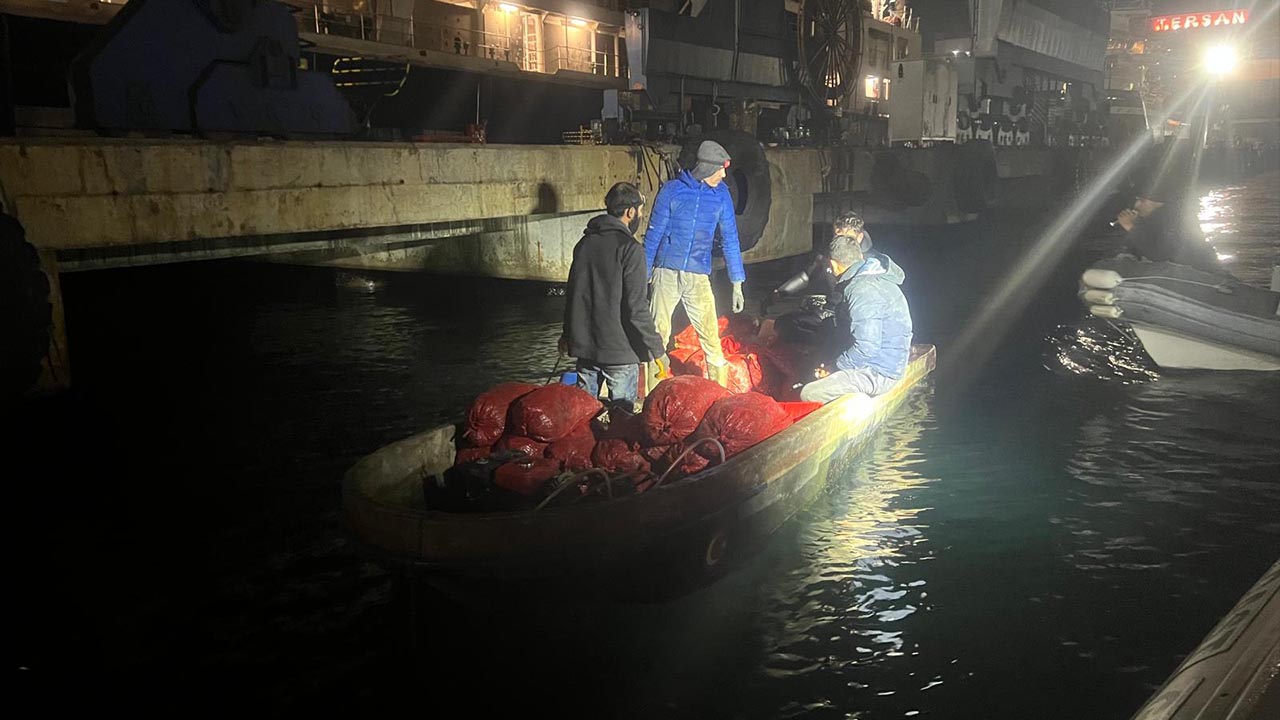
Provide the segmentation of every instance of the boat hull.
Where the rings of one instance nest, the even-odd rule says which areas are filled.
[[[1269,371],[1280,371],[1280,357],[1223,345],[1177,333],[1164,328],[1138,323],[1130,323],[1147,353],[1162,368],[1190,369]]]
[[[443,472],[453,461],[455,426],[442,426],[386,446],[358,462],[346,474],[343,485],[343,522],[350,535],[387,562],[425,569],[507,577],[567,574],[584,568],[651,563],[669,566],[685,562],[708,569],[726,564],[734,553],[771,533],[806,504],[825,484],[832,462],[860,448],[935,367],[933,346],[916,346],[905,376],[892,390],[880,396],[851,395],[828,404],[765,441],[708,470],[639,495],[593,504],[514,513],[448,513],[428,510],[422,498],[422,479]]]

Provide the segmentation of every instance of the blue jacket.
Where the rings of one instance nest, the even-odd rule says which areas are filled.
[[[682,171],[679,175],[665,183],[660,190],[654,203],[644,241],[647,265],[650,272],[657,267],[710,275],[712,270],[712,252],[717,226],[720,230],[722,249],[731,282],[743,282],[745,278],[732,198],[724,182],[714,188],[695,178],[687,171]]]
[[[868,367],[888,377],[896,379],[902,377],[908,361],[912,337],[912,322],[907,302],[900,288],[905,276],[903,270],[884,254],[872,251],[859,267],[846,270],[839,280],[845,304],[844,311],[852,338],[852,345],[837,358],[836,365],[840,370],[849,370]]]

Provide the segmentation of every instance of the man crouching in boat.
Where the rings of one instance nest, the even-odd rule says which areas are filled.
[[[832,240],[828,255],[843,301],[839,315],[850,331],[852,343],[836,360],[838,370],[825,377],[805,385],[801,390],[801,401],[826,403],[857,391],[872,397],[886,392],[902,377],[908,363],[912,334],[912,323],[907,302],[899,286],[905,280],[905,272],[886,255],[875,251],[864,252],[860,247],[860,238],[837,234]],[[843,216],[836,221],[836,227],[849,223]]]
[[[638,398],[639,363],[654,359],[661,374],[667,367],[664,345],[656,330],[647,295],[648,279],[644,248],[633,238],[641,217],[644,200],[638,188],[629,183],[617,183],[605,194],[606,213],[591,219],[582,238],[575,247],[568,282],[563,331],[559,344],[561,352],[577,358],[578,385],[594,397],[598,395],[602,381],[607,384],[609,400],[630,408]]]
[[[1146,182],[1136,193],[1132,208],[1123,210],[1117,216],[1114,224],[1126,231],[1126,249],[1138,257],[1155,262],[1169,262],[1185,265],[1209,273],[1225,273],[1212,247],[1206,243],[1197,220],[1192,220],[1185,208],[1190,182],[1189,178],[1194,176],[1190,161],[1181,159],[1178,151],[1170,150],[1170,160],[1157,163]]]

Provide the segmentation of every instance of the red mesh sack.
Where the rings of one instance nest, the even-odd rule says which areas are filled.
[[[642,413],[645,432],[653,445],[667,445],[679,443],[696,430],[708,408],[717,401],[728,396],[730,392],[712,381],[696,376],[678,376],[659,383],[646,399]]]
[[[525,452],[530,457],[535,458],[539,458],[544,456],[548,444],[527,437],[514,435],[508,435],[503,437],[495,444],[494,449],[501,450],[517,450]]]
[[[563,437],[580,425],[595,416],[602,408],[602,404],[582,389],[562,384],[553,384],[539,387],[514,401],[510,406],[508,432],[528,437],[541,442],[552,442]]]
[[[534,459],[506,462],[494,471],[493,481],[496,486],[526,496],[536,495],[545,483],[558,475],[561,471],[560,462],[549,458],[534,458]]]
[[[671,445],[658,445],[640,448],[640,453],[649,463],[652,471],[659,474],[666,471],[679,453],[682,446],[678,444]]]
[[[568,434],[547,446],[545,453],[546,456],[560,461],[566,470],[578,472],[592,467],[591,455],[596,443],[596,438],[590,422],[581,424]]]
[[[455,456],[455,465],[460,465],[469,462],[486,458],[491,454],[492,450],[490,447],[464,447],[458,449]]]
[[[681,477],[694,474],[706,468],[711,464],[711,460],[701,455],[696,450],[686,454],[675,472],[675,474]],[[679,453],[672,457],[673,462]],[[716,454],[716,459],[718,463],[718,454]]]
[[[773,399],[760,393],[750,392],[731,396],[717,401],[708,409],[691,440],[707,437],[717,438],[724,447],[726,457],[730,457],[769,437],[789,425],[791,421],[785,410]],[[718,450],[711,444],[705,443],[698,446],[696,452],[707,458],[718,458]]]
[[[513,401],[539,387],[530,383],[508,382],[499,384],[476,397],[468,411],[464,436],[467,442],[476,447],[490,446],[499,440],[506,428],[509,407]]]
[[[675,363],[687,363],[693,355],[702,353],[700,347],[677,347],[668,352],[669,359]]]
[[[617,473],[639,471],[649,471],[650,467],[649,463],[641,453],[629,443],[620,439],[606,439],[598,442],[592,452],[592,460],[594,467],[600,468],[612,473]]]
[[[681,376],[685,375],[701,377],[707,376],[705,371],[706,365],[705,354],[701,349],[696,350],[686,350],[683,358],[676,357],[669,353],[668,357],[671,358],[671,366],[673,375]]]
[[[717,319],[718,333],[721,339],[722,349],[725,345],[725,339],[729,338],[733,348],[732,352],[737,352],[738,345],[734,337],[740,332],[744,338],[755,333],[749,330],[750,326],[754,324],[754,320],[748,319],[732,322],[727,316],[722,316]],[[677,351],[683,348],[692,349],[701,349],[700,341],[694,326],[690,325],[675,336],[674,341],[674,346]]]
[[[763,381],[764,375],[763,369],[758,357],[754,354],[740,354],[726,353],[725,357],[727,366],[728,390],[733,393],[744,393],[758,388]],[[705,355],[701,350],[690,354],[684,362],[673,361],[672,367],[675,375],[682,376],[708,377]]]
[[[759,358],[753,353],[748,354],[727,354],[726,359],[728,370],[728,389],[734,393],[744,393],[749,392],[759,387],[763,379],[763,373]]]
[[[700,471],[710,466],[712,462],[695,451],[690,452],[681,459],[680,457],[686,447],[683,443],[671,445],[644,447],[639,452],[649,463],[651,472],[659,476],[670,470],[668,481],[685,477]],[[671,469],[676,460],[680,459],[679,467]]]

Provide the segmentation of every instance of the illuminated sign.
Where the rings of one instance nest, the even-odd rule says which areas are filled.
[[[1247,22],[1249,14],[1248,9],[1234,9],[1236,10],[1216,11],[1160,16],[1151,18],[1151,28],[1154,33],[1198,29],[1205,29],[1225,26],[1242,25]]]

